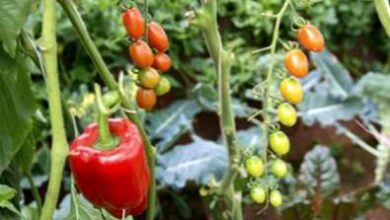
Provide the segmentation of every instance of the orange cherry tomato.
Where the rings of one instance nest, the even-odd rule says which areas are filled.
[[[303,99],[304,94],[303,89],[303,88],[300,82],[293,78],[286,78],[280,83],[279,88],[281,94],[286,101],[292,104],[299,104]]]
[[[306,56],[302,51],[303,50],[296,49],[289,51],[285,56],[284,60],[284,64],[286,68],[291,74],[292,75],[296,77],[301,78],[305,77],[308,73],[309,68],[309,64],[308,60]]]
[[[140,83],[142,86],[143,87],[149,89],[154,89],[159,83],[160,79],[160,75],[155,69],[150,67],[142,70],[141,71],[138,78]]]
[[[151,46],[152,47],[158,50],[159,52],[163,52],[167,50],[169,46],[169,41],[165,31],[161,26],[161,25],[157,23],[152,21],[149,25],[148,28],[148,42]]]
[[[135,65],[141,68],[143,68],[150,67],[153,63],[154,59],[152,50],[151,49],[144,41],[140,40],[138,40],[130,45],[129,49],[129,53],[131,58]]]
[[[122,14],[122,20],[128,34],[131,38],[137,39],[143,36],[145,31],[145,24],[142,15],[138,9],[139,8],[134,7],[129,9]]]
[[[170,69],[171,64],[171,60],[169,56],[167,54],[163,53],[159,53],[154,56],[154,60],[153,67],[163,72],[165,72]]]
[[[155,106],[157,99],[156,95],[154,91],[155,90],[140,88],[138,88],[136,96],[136,100],[139,107],[145,109],[149,110],[153,108]]]
[[[325,47],[325,42],[323,36],[319,30],[314,26],[310,24],[307,24],[303,26],[298,30],[297,35],[298,40],[302,46],[311,51],[316,52],[322,52]]]

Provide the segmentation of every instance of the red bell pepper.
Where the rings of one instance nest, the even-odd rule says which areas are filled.
[[[86,199],[99,208],[104,208],[115,217],[120,218],[124,212],[125,215],[139,215],[146,209],[147,203],[147,196],[150,183],[150,173],[144,150],[144,145],[139,130],[129,119],[108,119],[110,133],[120,139],[119,143],[116,147],[109,150],[94,148],[98,142],[98,127],[96,123],[92,124],[85,128],[84,132],[71,143],[71,149],[69,155],[69,164],[77,186]]]

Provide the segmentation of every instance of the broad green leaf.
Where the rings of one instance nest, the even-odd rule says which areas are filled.
[[[335,191],[339,185],[340,179],[337,170],[337,165],[335,159],[331,157],[330,152],[328,147],[317,145],[316,147],[305,155],[303,163],[301,164],[299,178],[300,183],[304,185],[309,193],[313,196],[316,192],[318,186],[320,187],[319,189],[322,196],[326,196]]]
[[[146,120],[148,123],[147,127],[148,133],[151,138],[158,140],[156,145],[160,150],[164,150],[164,146],[168,145],[173,142],[187,131],[192,130],[192,121],[195,115],[201,111],[202,109],[195,100],[180,100],[175,102],[166,108],[160,111],[153,112],[153,114],[149,114]]]
[[[299,105],[300,113],[304,123],[309,126],[317,122],[324,126],[328,126],[334,123],[339,120],[349,120],[353,118],[357,115],[363,112],[365,106],[362,99],[358,97],[349,96],[348,98],[344,99],[335,99],[329,92],[331,89],[327,83],[317,84],[315,91],[306,91],[304,101]]]
[[[70,194],[67,194],[61,202],[59,207],[60,208],[55,211],[54,216],[54,220],[116,220],[118,219],[113,217],[105,211],[94,208],[94,206],[86,200],[83,196],[79,195],[76,196],[77,203],[77,207],[78,211],[72,210],[71,205],[71,198]],[[134,219],[130,216],[123,219],[124,220],[132,220]],[[102,215],[101,210],[104,214],[105,218],[102,217]]]
[[[0,22],[1,26],[0,31],[0,40],[3,44],[4,49],[13,57],[15,57],[18,37],[25,22],[27,17],[33,8],[33,4],[35,0],[1,0],[0,9]]]
[[[8,56],[4,51],[0,49],[0,122],[0,174],[7,166],[14,156],[19,150],[25,141],[32,127],[32,118],[31,118],[35,111],[35,101],[30,87],[29,76],[22,61],[19,56],[15,60]]]
[[[227,155],[226,148],[211,141],[205,140],[196,136],[192,136],[193,142],[189,144],[175,146],[175,148],[167,153],[158,155],[157,158],[157,177],[161,183],[171,186],[174,188],[183,188],[188,181],[194,181],[198,184],[206,184],[214,177],[217,179],[221,178],[227,165]]]
[[[347,70],[338,60],[335,56],[328,51],[325,51],[321,53],[311,53],[311,58],[313,62],[317,67],[319,71],[321,71],[327,81],[330,83],[331,87],[330,94],[336,98],[346,99],[349,95],[353,86],[352,78]]]
[[[15,213],[18,213],[18,211],[15,207],[10,201],[13,197],[14,198],[17,192],[16,190],[6,185],[0,185],[0,208],[4,208]]]
[[[15,160],[18,165],[25,174],[31,171],[35,151],[36,147],[36,142],[32,132],[30,132],[27,137],[25,141],[22,145],[22,146],[15,156]]]

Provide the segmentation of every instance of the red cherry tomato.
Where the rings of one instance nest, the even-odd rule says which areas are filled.
[[[167,54],[163,53],[159,53],[154,56],[154,60],[153,67],[163,72],[165,72],[170,69],[171,64],[171,60],[169,56]]]
[[[139,107],[147,110],[151,109],[155,106],[157,99],[156,95],[154,91],[155,90],[140,88],[139,87],[136,96],[136,100]]]
[[[307,24],[303,26],[298,30],[297,35],[298,40],[302,46],[311,51],[316,52],[321,52],[325,47],[325,42],[323,36],[319,30],[314,26],[310,24]]]
[[[137,39],[143,36],[145,31],[145,24],[142,15],[138,9],[139,8],[134,7],[129,9],[122,14],[122,17],[123,23],[127,31],[128,35],[132,38]]]
[[[296,77],[301,78],[305,77],[308,73],[309,68],[309,64],[308,60],[306,56],[302,51],[303,50],[296,49],[289,51],[285,56],[284,60],[284,64],[286,68],[291,74],[292,75]]]
[[[138,40],[130,45],[129,49],[129,53],[131,58],[135,65],[141,68],[144,68],[149,67],[153,64],[154,56],[153,58],[153,53],[151,49],[144,41],[140,40]]]
[[[163,52],[167,50],[169,46],[169,41],[165,31],[164,30],[161,26],[161,25],[157,23],[152,21],[149,25],[148,28],[148,42],[150,46],[156,49],[161,52]]]

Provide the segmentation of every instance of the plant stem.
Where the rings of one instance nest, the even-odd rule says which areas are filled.
[[[346,136],[353,142],[357,144],[359,146],[364,150],[371,154],[372,156],[377,157],[379,156],[379,154],[377,150],[376,150],[365,142],[352,132],[350,131],[342,125],[339,123],[337,121],[335,125],[338,130]]]
[[[386,33],[390,38],[390,4],[389,0],[374,0],[374,2],[376,9],[378,15],[383,27],[384,27]]]
[[[235,197],[234,181],[237,174],[240,158],[239,149],[237,145],[236,134],[235,120],[231,102],[230,87],[230,69],[233,58],[233,54],[223,49],[221,37],[218,30],[217,15],[217,0],[209,0],[204,2],[202,7],[198,13],[198,19],[196,24],[201,28],[207,44],[209,52],[214,62],[218,77],[218,95],[219,107],[218,112],[220,115],[220,125],[223,135],[224,141],[228,149],[229,160],[229,164],[221,183],[219,193],[227,195],[230,195],[229,201],[233,219],[238,220],[242,219],[241,200],[236,198]]]
[[[65,12],[67,16],[70,20],[75,30],[79,36],[79,39],[94,63],[103,80],[108,87],[113,90],[117,89],[117,84],[114,78],[111,74],[108,68],[98,50],[91,38],[81,17],[77,10],[73,0],[58,0]]]
[[[95,64],[101,77],[106,85],[112,90],[118,89],[118,85],[113,77],[95,45],[92,40],[86,28],[84,23],[75,6],[73,0],[58,0],[72,24],[81,41],[83,42],[84,47]],[[151,177],[151,184],[149,189],[147,217],[147,220],[152,220],[154,217],[156,189],[155,170],[155,152],[147,135],[140,121],[140,120],[136,114],[126,113],[127,117],[136,124],[142,136],[145,146],[145,151],[147,156]],[[122,106],[126,109],[136,109],[131,104],[130,100],[126,97],[122,97]]]
[[[32,175],[31,172],[25,173],[28,180],[32,191],[33,197],[37,204],[38,213],[40,214],[42,210],[42,200],[37,187],[36,186]]]
[[[275,63],[274,57],[276,52],[277,43],[279,38],[279,30],[282,19],[287,8],[290,3],[290,0],[286,0],[280,10],[276,16],[276,20],[271,44],[270,47],[270,60],[268,68],[267,75],[265,81],[266,84],[265,89],[264,96],[263,111],[262,109],[263,115],[262,134],[262,138],[264,146],[268,146],[268,127],[272,122],[272,118],[269,112],[271,111],[273,103],[272,94],[272,87],[273,75],[274,77],[273,71]],[[267,162],[267,149],[263,153],[263,158],[265,165]]]
[[[42,47],[43,61],[46,74],[46,81],[48,93],[48,98],[51,124],[52,140],[51,157],[50,178],[45,200],[40,220],[51,220],[57,203],[63,174],[63,169],[65,164],[68,148],[64,126],[63,116],[60,93],[58,74],[56,31],[56,0],[44,0],[43,4],[44,8],[43,14],[42,39]]]

